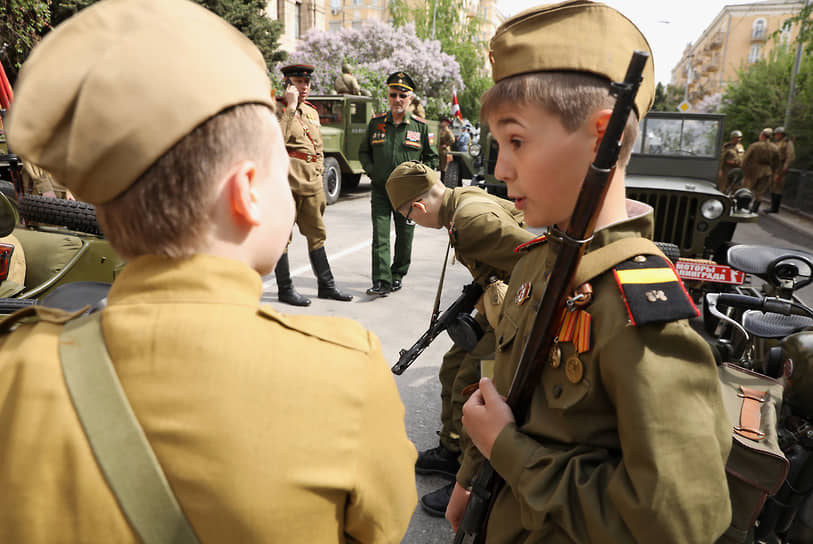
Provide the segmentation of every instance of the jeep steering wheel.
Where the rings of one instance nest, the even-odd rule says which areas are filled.
[[[782,281],[793,279],[793,290],[797,290],[809,284],[813,281],[813,262],[806,257],[799,255],[785,255],[776,259],[769,264],[767,269],[767,273],[775,285],[781,285]]]

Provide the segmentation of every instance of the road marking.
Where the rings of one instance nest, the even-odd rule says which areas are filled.
[[[425,376],[421,378],[419,378],[410,383],[409,382],[409,387],[418,387],[422,386],[436,377],[433,375],[429,375],[429,376]]]
[[[339,251],[339,252],[330,254],[330,261],[335,261],[365,248],[371,247],[372,242],[372,238],[368,238],[367,240]],[[275,277],[273,273],[264,277],[263,286],[264,291],[275,286]],[[291,271],[291,276],[294,277],[311,271],[310,265],[304,265],[306,266],[301,266]]]

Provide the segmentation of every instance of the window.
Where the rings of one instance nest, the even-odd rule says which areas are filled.
[[[330,0],[330,8],[332,12],[337,12],[341,10],[342,6],[342,0]]]
[[[761,18],[754,21],[752,29],[752,39],[763,39],[765,34],[766,28],[766,20]]]
[[[354,20],[353,22],[352,20],[351,27],[354,29],[361,29],[362,27],[362,21],[360,20]]]
[[[752,45],[749,53],[748,62],[753,63],[757,62],[760,58],[761,52],[761,45],[757,44]]]
[[[330,21],[329,24],[329,31],[330,33],[334,33],[338,32],[342,29],[341,22],[342,21]]]
[[[362,0],[353,0],[353,6],[359,6],[363,5],[362,2]]]
[[[301,15],[301,11],[302,6],[300,2],[295,2],[294,23],[294,35],[295,39],[300,39],[302,34],[301,29],[301,22],[302,20]]]

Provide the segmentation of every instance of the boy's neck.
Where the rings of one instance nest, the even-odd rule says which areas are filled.
[[[594,230],[598,230],[614,223],[628,219],[626,203],[625,182],[625,171],[621,168],[617,168],[614,174],[601,209],[595,223]]]

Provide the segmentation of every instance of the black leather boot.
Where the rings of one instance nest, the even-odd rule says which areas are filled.
[[[330,299],[340,301],[351,301],[353,296],[342,292],[337,288],[329,265],[324,247],[321,247],[310,252],[309,254],[311,265],[318,282],[318,297],[324,299]]]
[[[279,301],[285,303],[296,306],[310,306],[311,300],[297,292],[293,285],[290,273],[288,255],[286,251],[280,258],[275,268],[275,275],[278,288],[278,297]]]
[[[782,194],[771,193],[771,207],[768,213],[779,213],[782,198]]]

